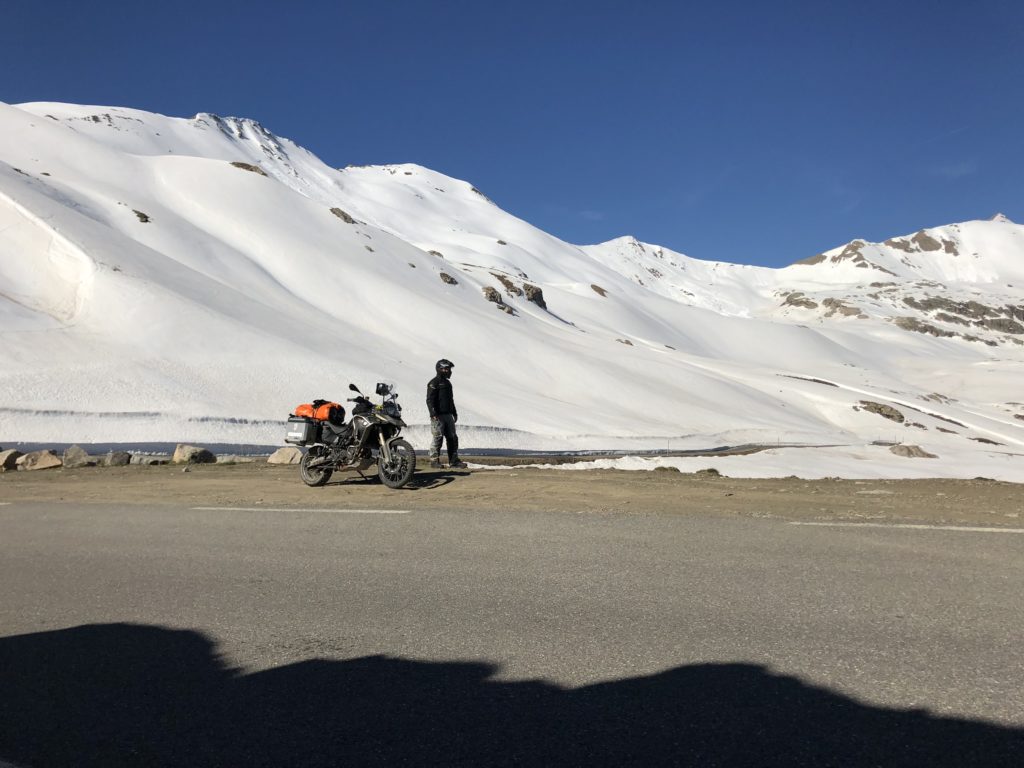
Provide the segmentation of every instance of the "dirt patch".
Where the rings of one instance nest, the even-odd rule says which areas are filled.
[[[915,252],[909,241],[899,238],[893,238],[884,241],[883,245],[909,253]]]
[[[909,458],[939,458],[936,454],[929,453],[917,445],[900,444],[890,447],[891,452],[898,456]]]
[[[975,301],[958,302],[942,297],[927,297],[920,299],[909,296],[903,299],[904,304],[922,311],[942,310],[946,312],[974,319],[979,319],[1000,314],[1000,309],[987,306]]]
[[[498,309],[514,317],[517,313],[515,309],[509,305],[505,303],[501,295],[498,290],[490,286],[484,286],[482,290],[483,295],[486,300],[495,304]]]
[[[909,253],[928,252],[937,251],[941,249],[946,253],[953,255],[959,255],[956,247],[956,243],[950,240],[943,239],[939,241],[922,230],[913,235],[909,240],[898,238],[891,239],[884,241],[884,245]]]
[[[951,315],[944,312],[938,312],[935,316],[936,320],[952,324],[967,326],[971,325],[970,321],[967,320],[955,315]]]
[[[854,240],[845,246],[839,254],[831,256],[831,260],[834,264],[844,260],[851,260],[855,263],[860,264],[866,263],[866,259],[860,251],[867,243],[861,240]]]
[[[861,319],[867,319],[867,315],[862,312],[859,308],[845,304],[842,300],[833,298],[826,298],[822,303],[828,310],[826,317],[831,317],[837,313],[843,316],[848,317],[852,316]]]
[[[505,289],[507,294],[510,296],[523,296],[523,290],[517,286],[515,284],[512,280],[505,276],[497,273],[491,273],[493,277],[499,281]]]
[[[825,261],[827,257],[824,253],[819,253],[819,254],[796,261],[793,265],[815,265]]]
[[[547,310],[548,308],[545,301],[542,289],[537,286],[525,282],[523,287],[527,300],[535,304],[542,309]]]
[[[1024,326],[1013,320],[1006,318],[987,318],[979,323],[987,329],[999,332],[1013,334],[1024,334]]]
[[[794,379],[816,383],[833,387],[838,387],[838,385],[832,382],[815,378],[802,376],[783,374],[778,374],[781,376]]]
[[[859,406],[854,406],[855,411],[861,408],[869,412],[877,414],[898,423],[902,423],[906,420],[903,413],[891,406],[871,401],[865,401],[861,400]]]
[[[230,163],[233,167],[252,172],[265,177],[267,176],[266,172],[261,168],[255,165],[239,161],[234,161]]]
[[[925,323],[914,317],[901,316],[896,318],[892,321],[896,326],[904,330],[912,331],[927,334],[938,337],[946,337],[950,338],[958,336],[958,334],[938,328],[935,326]]]
[[[809,309],[815,309],[819,306],[818,303],[807,297],[801,292],[796,291],[784,293],[785,299],[782,306],[791,306]]]
[[[0,475],[0,500],[11,502],[79,502],[83,503],[260,507],[415,509],[419,511],[499,508],[513,514],[518,511],[590,513],[598,509],[640,514],[745,516],[763,518],[973,524],[1021,527],[1020,485],[986,480],[914,480],[884,481],[772,479],[739,479],[682,473],[602,470],[580,472],[530,469],[454,471],[434,470],[418,471],[410,488],[392,492],[375,480],[364,480],[354,473],[340,474],[323,488],[308,488],[300,482],[297,468],[260,462],[234,465],[196,465],[183,473],[181,467],[133,465],[113,468],[59,469],[44,473],[19,472]],[[470,462],[482,461],[464,454]]]
[[[919,247],[921,251],[927,252],[940,250],[942,246],[939,241],[929,235],[922,230],[912,236],[911,241]]]

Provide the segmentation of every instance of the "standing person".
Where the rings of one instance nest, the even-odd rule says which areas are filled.
[[[458,437],[456,432],[457,412],[454,401],[453,390],[450,380],[453,364],[450,360],[442,359],[435,364],[436,376],[428,382],[426,401],[431,421],[432,442],[430,452],[430,467],[441,468],[440,453],[442,439],[446,442],[450,468],[466,468],[466,464],[458,458]]]

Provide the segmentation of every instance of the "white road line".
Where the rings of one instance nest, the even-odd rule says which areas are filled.
[[[12,503],[10,502],[0,502],[0,506],[4,506],[9,505]],[[0,768],[2,768],[2,765],[0,765]]]
[[[303,508],[281,508],[259,507],[192,507],[191,509],[197,511],[217,511],[270,512],[302,512],[311,513],[316,512],[350,514],[411,514],[409,510],[358,509]]]
[[[806,522],[790,521],[789,525],[831,527],[902,529],[934,530],[968,532],[1001,533],[1009,533],[1024,534],[1024,529],[1018,528],[1005,528],[969,526],[906,524],[864,523],[842,522]]]

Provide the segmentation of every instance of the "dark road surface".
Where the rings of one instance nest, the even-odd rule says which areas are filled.
[[[646,514],[408,510],[267,511],[14,502],[0,508],[0,759],[20,766],[203,765],[603,765],[1024,766],[1024,534],[1004,532],[806,526],[778,520]]]

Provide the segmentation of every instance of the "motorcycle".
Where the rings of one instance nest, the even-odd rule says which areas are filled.
[[[314,487],[325,485],[335,471],[356,471],[361,475],[376,463],[378,474],[383,484],[392,489],[400,488],[410,481],[415,471],[416,459],[414,450],[410,443],[399,436],[402,428],[407,426],[401,417],[401,409],[393,385],[378,383],[375,391],[383,400],[375,406],[353,383],[348,386],[357,396],[346,400],[354,404],[350,423],[344,423],[344,409],[338,408],[340,418],[319,420],[305,416],[290,416],[286,442],[309,447],[299,463],[300,477],[306,485]]]

